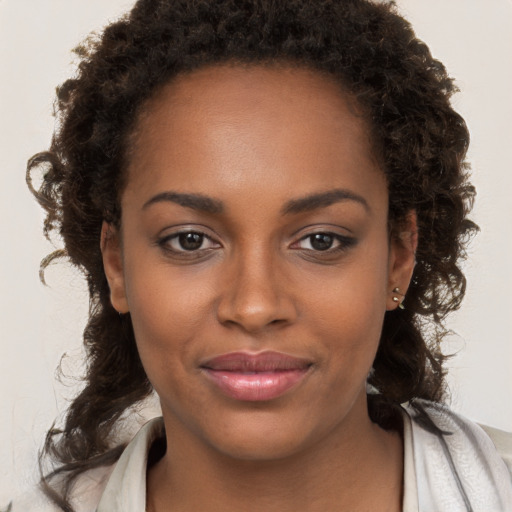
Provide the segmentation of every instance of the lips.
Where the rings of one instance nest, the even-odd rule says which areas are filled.
[[[207,379],[226,395],[237,400],[248,401],[263,401],[278,398],[297,385],[304,379],[312,365],[311,361],[276,352],[265,352],[257,354],[236,352],[214,357],[200,366]]]

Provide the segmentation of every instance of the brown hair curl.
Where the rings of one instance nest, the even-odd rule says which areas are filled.
[[[477,228],[467,217],[475,193],[467,179],[465,159],[469,137],[464,121],[450,106],[450,97],[456,89],[441,63],[432,57],[426,45],[417,39],[409,24],[399,16],[393,3],[376,4],[361,0],[139,0],[128,15],[107,27],[99,38],[91,39],[76,50],[81,60],[77,75],[58,88],[57,107],[58,126],[49,150],[30,159],[27,174],[29,186],[46,212],[45,234],[57,233],[62,237],[68,259],[86,275],[90,294],[90,315],[84,334],[88,363],[84,389],[70,405],[63,430],[50,429],[44,450],[62,463],[55,473],[68,472],[62,495],[47,486],[46,491],[65,510],[72,510],[66,497],[72,480],[85,469],[114,462],[122,448],[113,448],[113,430],[124,412],[152,392],[139,358],[129,315],[120,317],[110,303],[108,285],[104,274],[99,241],[103,219],[118,226],[121,218],[120,203],[129,139],[139,110],[158,88],[177,75],[202,66],[225,62],[272,64],[282,62],[314,69],[335,77],[357,99],[367,113],[374,145],[389,183],[389,226],[398,226],[412,209],[417,213],[419,238],[413,279],[406,298],[406,309],[386,313],[383,331],[370,382],[378,391],[369,404],[372,418],[384,426],[389,422],[389,407],[418,398],[439,401],[443,396],[444,370],[440,343],[444,333],[443,320],[447,313],[458,308],[465,292],[465,279],[459,267],[468,238]],[[44,173],[39,191],[32,189],[31,174],[38,169]]]

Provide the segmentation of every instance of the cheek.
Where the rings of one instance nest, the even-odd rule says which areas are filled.
[[[329,355],[328,365],[335,366],[342,366],[345,373],[350,374],[359,372],[366,374],[365,367],[371,367],[379,342],[385,311],[384,305],[366,297],[367,300],[359,300],[353,294],[349,294],[345,301],[329,301],[325,303],[323,308],[316,313],[314,325],[316,333],[315,338],[326,345],[326,351]]]
[[[328,325],[332,323],[348,326],[352,324],[355,326],[359,324],[359,329],[362,334],[375,324],[379,325],[379,321],[386,310],[388,281],[388,255],[386,239],[375,248],[363,246],[360,250],[349,257],[338,267],[326,268],[319,275],[318,271],[310,275],[304,283],[301,295],[308,300],[307,309],[313,310],[319,324]]]
[[[382,244],[379,254],[381,265],[374,265],[376,260],[373,251],[359,253],[357,258],[343,269],[333,271],[331,276],[322,280],[322,286],[310,289],[308,293],[303,295],[308,297],[308,302],[305,308],[308,312],[310,325],[314,327],[316,338],[326,345],[326,353],[330,354],[330,360],[325,363],[334,366],[343,367],[345,374],[366,373],[365,367],[371,367],[379,343],[387,302],[387,257],[386,244]]]
[[[149,329],[156,329],[169,327],[173,325],[183,327],[185,335],[187,324],[191,327],[204,316],[205,305],[211,301],[211,294],[214,288],[212,283],[211,272],[205,272],[204,268],[192,266],[171,264],[152,249],[132,254],[125,262],[126,295],[134,323],[140,323]],[[175,333],[181,330],[172,329]]]
[[[127,261],[125,266],[126,280],[126,292],[137,345],[142,362],[151,381],[158,380],[158,375],[183,374],[183,368],[189,366],[194,357],[193,350],[198,347],[192,342],[198,338],[198,333],[203,331],[207,322],[211,321],[212,309],[212,288],[210,279],[198,275],[187,268],[173,268],[165,262],[150,264],[148,259]]]
[[[322,356],[319,367],[319,391],[317,395],[317,407],[319,411],[327,411],[325,420],[326,424],[338,424],[340,411],[350,411],[356,401],[366,394],[366,382],[374,360],[379,344],[381,328],[384,316],[384,311],[382,307],[373,307],[372,303],[358,301],[349,294],[349,301],[344,306],[334,302],[325,305],[322,313],[317,313],[318,321],[313,335],[322,345],[320,352]]]

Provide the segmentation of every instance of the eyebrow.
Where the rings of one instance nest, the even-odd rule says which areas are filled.
[[[200,194],[182,193],[168,191],[157,194],[145,203],[142,208],[143,210],[154,204],[162,202],[172,202],[184,207],[185,207],[211,214],[218,214],[223,212],[224,208],[222,202]]]
[[[361,196],[345,189],[335,189],[329,191],[308,195],[301,198],[291,200],[286,203],[282,210],[282,215],[296,214],[310,211],[321,208],[324,208],[336,203],[346,201],[354,201],[360,204],[369,212],[370,208],[368,202]]]
[[[370,208],[366,200],[361,196],[345,189],[335,189],[329,191],[308,195],[301,198],[291,200],[286,203],[281,210],[282,215],[291,215],[310,211],[321,208],[324,208],[336,203],[346,201],[353,201],[359,203],[369,212]],[[207,213],[214,214],[221,214],[224,210],[224,206],[221,201],[201,194],[187,193],[180,193],[171,191],[167,191],[158,194],[151,198],[143,205],[142,209],[145,209],[154,204],[164,202],[172,202],[181,206]]]

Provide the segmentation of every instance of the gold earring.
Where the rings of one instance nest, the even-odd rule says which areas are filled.
[[[395,303],[398,303],[398,308],[403,310],[405,308],[402,302],[405,296],[405,295],[401,293],[399,287],[395,287],[393,290],[393,293],[402,296],[400,297],[399,297],[395,295],[392,299]]]

